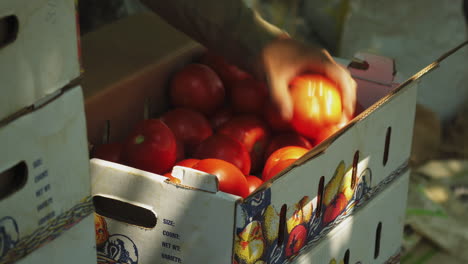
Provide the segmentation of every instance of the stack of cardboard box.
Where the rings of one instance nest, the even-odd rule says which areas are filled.
[[[83,94],[77,80],[81,77],[79,34],[75,1],[41,1],[8,0],[0,2],[0,75],[1,85],[0,108],[0,263],[95,263],[96,258],[93,209],[90,194],[89,164]]]

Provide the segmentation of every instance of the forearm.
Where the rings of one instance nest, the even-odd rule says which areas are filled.
[[[140,0],[145,4],[172,25],[202,44],[208,48],[224,56],[230,61],[237,64],[255,75],[259,76],[263,70],[259,58],[261,52],[264,46],[280,35],[284,34],[281,30],[266,22],[253,10],[245,5],[242,0],[173,0],[169,1],[151,0]]]

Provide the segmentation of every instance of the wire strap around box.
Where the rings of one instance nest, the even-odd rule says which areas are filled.
[[[0,263],[3,264],[13,263],[24,257],[39,248],[50,242],[61,235],[61,234],[74,226],[93,212],[94,210],[91,195],[81,200],[78,204],[51,220],[46,224],[37,229],[31,234],[23,237],[0,259]]]

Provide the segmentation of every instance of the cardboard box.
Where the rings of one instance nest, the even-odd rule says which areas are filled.
[[[371,220],[373,224],[369,229],[375,230],[375,224],[382,221],[386,235],[382,237],[378,259],[368,260],[373,255],[372,248],[350,249],[350,258],[370,263],[384,263],[397,257],[401,242],[407,183],[407,174],[417,90],[416,77],[399,86],[392,59],[362,53],[355,55],[367,63],[338,59],[342,64],[352,66],[351,71],[359,86],[358,101],[368,109],[332,137],[322,143],[246,199],[218,191],[217,177],[182,167],[175,167],[172,174],[183,182],[179,185],[166,181],[165,177],[125,166],[97,159],[91,159],[92,193],[97,212],[102,215],[97,220],[98,232],[103,235],[98,239],[98,262],[115,261],[137,263],[233,263],[290,263],[311,256],[332,262],[332,258],[339,259],[343,251],[323,251],[332,240],[340,249],[367,239],[375,243],[375,237],[364,233],[354,233],[349,241],[335,230],[350,230],[350,224],[363,229]],[[128,75],[119,75],[111,81],[95,86],[90,83],[83,89],[92,91],[86,99],[86,110],[89,140],[94,144],[99,144],[106,119],[111,121],[111,140],[122,140],[134,123],[143,118],[145,98],[149,98],[156,106],[151,112],[158,113],[167,109],[165,93],[168,79],[175,70],[198,57],[204,49],[195,43],[178,42],[177,48],[155,61],[128,71]],[[137,43],[138,53],[144,50],[151,51],[155,47]],[[103,34],[100,41],[105,42],[109,35]],[[98,71],[93,73],[95,79],[102,75]],[[362,225],[352,219],[365,219]],[[152,28],[147,23],[139,27]],[[389,194],[382,194],[387,189]]]
[[[13,120],[7,124],[0,127],[0,263],[91,263],[96,259],[94,228],[93,207],[90,196],[89,158],[87,144],[83,97],[81,86],[64,89],[56,98],[32,111]]]
[[[79,48],[79,34],[76,10],[76,0],[57,1],[59,0],[38,1],[15,0],[2,0],[0,4],[0,79],[2,83],[2,95],[0,99],[0,122],[7,118],[11,120],[15,118],[14,114],[26,109],[45,97],[53,97],[57,91],[79,77],[80,73]]]

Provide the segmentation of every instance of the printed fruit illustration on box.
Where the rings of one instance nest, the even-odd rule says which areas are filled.
[[[271,189],[267,189],[247,198],[241,205],[243,216],[243,220],[237,223],[236,239],[234,248],[235,254],[235,261],[239,264],[269,263],[274,264],[287,263],[300,253],[302,249],[315,244],[335,226],[351,214],[355,206],[370,190],[371,170],[367,168],[358,174],[356,170],[356,181],[352,185],[353,166],[346,167],[345,161],[340,161],[335,170],[330,172],[331,178],[324,188],[322,200],[321,213],[317,212],[317,196],[312,199],[308,196],[303,197],[295,203],[282,205],[279,209],[270,202],[275,194]],[[333,259],[329,263],[341,263]]]
[[[119,263],[134,264],[138,264],[138,257],[139,259],[138,249],[133,241],[128,237],[124,235],[120,234],[114,234],[110,235],[108,231],[107,223],[105,218],[95,213],[95,232],[96,236],[97,258],[97,264],[112,264]]]

